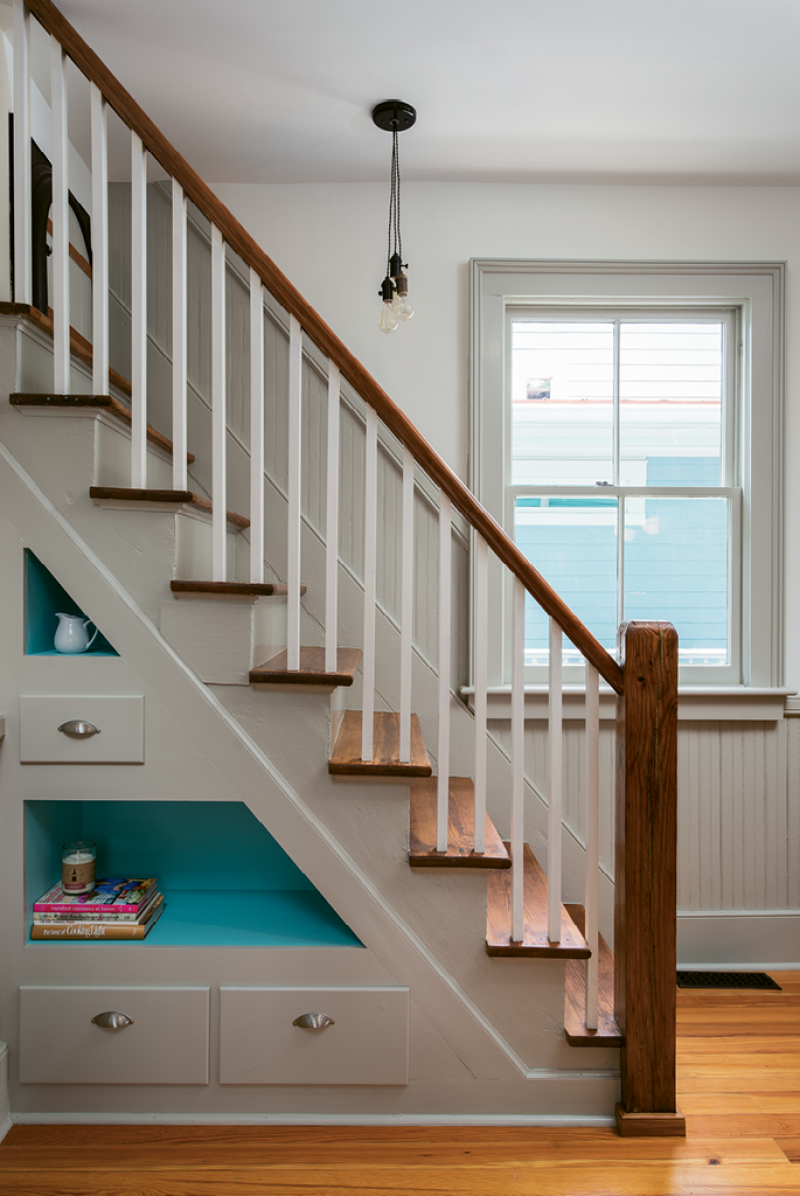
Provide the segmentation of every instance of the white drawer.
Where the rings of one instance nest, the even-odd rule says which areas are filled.
[[[76,695],[54,696],[24,695],[20,697],[20,759],[22,763],[121,763],[136,764],[144,762],[144,696],[82,696]],[[77,739],[59,730],[61,725],[77,720],[93,724],[101,733]]]
[[[220,1084],[341,1084],[388,1085],[408,1084],[409,990],[405,988],[221,988]],[[325,1014],[335,1023],[323,1029],[306,1029],[293,1025],[294,1018],[310,1012]]]
[[[25,1083],[169,1084],[209,1084],[209,989],[200,987],[142,988],[27,986],[20,989],[20,1082]],[[106,1012],[118,1012],[133,1020],[121,1029],[104,1028],[91,1022],[94,1016]]]

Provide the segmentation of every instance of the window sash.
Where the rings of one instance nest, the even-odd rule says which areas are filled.
[[[604,499],[616,501],[616,541],[618,548],[616,570],[616,626],[625,621],[625,501],[631,498],[679,500],[684,499],[722,499],[727,503],[726,541],[727,639],[727,664],[679,663],[679,678],[682,684],[709,685],[726,685],[741,684],[742,668],[742,610],[741,595],[743,494],[740,487],[626,487],[622,486],[586,487],[558,487],[515,485],[507,487],[506,525],[515,531],[516,499],[523,498],[581,500]],[[583,664],[574,662],[575,651],[565,640],[563,660],[564,682],[572,685],[582,682],[584,674]],[[538,663],[525,663],[525,684],[544,684],[549,671],[542,660],[548,653],[537,652]],[[510,618],[510,595],[507,591],[503,596],[506,618]],[[505,673],[511,664],[506,645]],[[690,653],[682,653],[684,660]]]

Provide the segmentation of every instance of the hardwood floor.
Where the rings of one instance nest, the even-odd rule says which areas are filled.
[[[678,1091],[688,1126],[687,1139],[621,1140],[613,1129],[425,1128],[319,1128],[15,1126],[0,1147],[0,1196],[413,1196],[713,1196],[768,1196],[772,1193],[800,1193],[800,972],[774,974],[783,992],[678,992]]]

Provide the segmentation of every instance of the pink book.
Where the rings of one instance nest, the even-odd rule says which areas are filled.
[[[157,879],[106,878],[97,881],[95,888],[92,892],[78,895],[65,893],[60,884],[55,885],[34,903],[34,913],[63,913],[67,914],[88,913],[99,915],[110,913],[131,913],[138,914],[147,901],[151,890],[157,883]]]

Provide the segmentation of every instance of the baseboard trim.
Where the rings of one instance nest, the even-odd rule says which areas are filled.
[[[584,1115],[478,1115],[474,1114],[452,1115],[393,1114],[389,1115],[355,1114],[336,1115],[316,1114],[194,1114],[180,1115],[170,1114],[88,1113],[23,1113],[14,1115],[13,1124],[72,1125],[220,1125],[309,1127],[314,1126],[431,1126],[523,1127],[568,1128],[578,1127],[601,1128],[612,1127],[616,1124],[614,1116]]]
[[[0,1143],[5,1137],[13,1123],[10,1115],[8,1081],[8,1048],[6,1043],[0,1041]]]
[[[800,941],[800,910],[758,911],[715,911],[679,912],[677,919],[677,949],[678,967],[693,970],[738,970],[750,968],[762,971],[800,970],[797,945]]]

